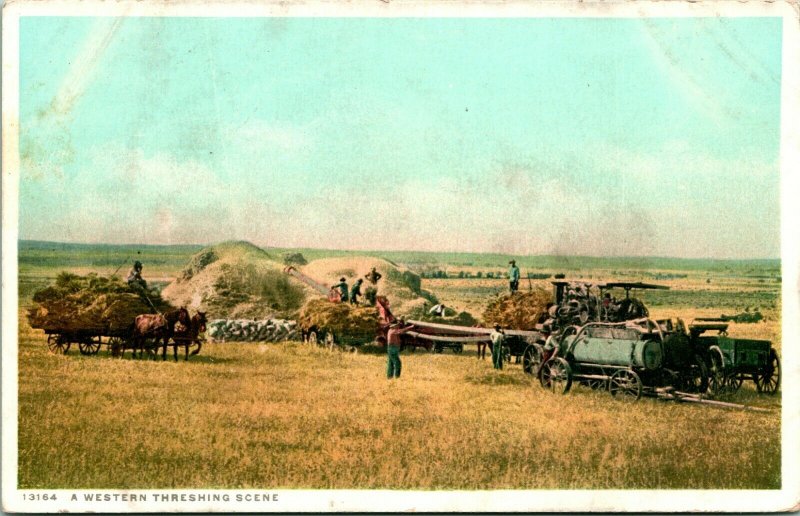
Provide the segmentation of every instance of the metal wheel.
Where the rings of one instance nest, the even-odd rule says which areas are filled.
[[[99,338],[87,337],[85,340],[78,343],[80,352],[83,355],[93,355],[97,354],[100,349],[101,345]]]
[[[68,351],[71,343],[66,336],[59,334],[50,334],[47,341],[49,352],[56,354],[66,354]]]
[[[523,370],[525,373],[533,375],[540,369],[543,357],[542,347],[536,344],[531,345],[527,346],[523,354]]]
[[[641,397],[642,389],[642,384],[638,375],[634,371],[627,369],[616,371],[611,377],[609,381],[609,391],[612,396],[622,401],[636,401]]]
[[[572,376],[571,369],[567,361],[560,357],[556,357],[549,360],[543,364],[540,379],[540,384],[546,389],[558,394],[566,394],[571,387],[572,381]]]
[[[778,391],[780,384],[781,376],[780,365],[780,361],[775,350],[771,348],[768,363],[760,374],[756,375],[756,385],[758,392],[761,392],[773,395]]]

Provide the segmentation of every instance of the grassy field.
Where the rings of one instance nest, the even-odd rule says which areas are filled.
[[[403,356],[404,373],[400,380],[386,381],[384,355],[365,353],[355,355],[332,352],[300,344],[211,344],[189,363],[122,359],[48,354],[39,338],[27,337],[21,343],[20,358],[25,367],[20,377],[19,487],[24,488],[279,488],[503,489],[508,488],[776,488],[780,486],[780,451],[779,400],[760,397],[747,387],[737,400],[776,409],[770,414],[727,411],[648,400],[633,405],[616,402],[609,395],[578,387],[564,398],[545,392],[516,366],[498,373],[471,355],[412,353]]]
[[[372,488],[413,489],[718,488],[771,489],[781,487],[780,397],[759,396],[748,382],[732,401],[768,408],[768,413],[731,411],[645,399],[633,404],[618,403],[607,394],[576,386],[566,397],[548,394],[515,364],[499,373],[469,352],[462,355],[403,352],[403,378],[388,382],[385,377],[385,356],[376,350],[344,355],[297,343],[210,343],[187,363],[110,358],[104,350],[97,356],[83,357],[74,348],[67,356],[48,354],[43,334],[29,328],[22,314],[32,292],[60,270],[51,263],[21,266],[19,364],[19,488]],[[665,282],[674,288],[651,301],[654,316],[692,317],[760,306],[767,316],[766,323],[732,325],[731,335],[772,339],[780,352],[779,283],[759,282],[758,271],[731,275],[723,269],[688,272],[687,276]],[[479,311],[489,298],[505,288],[504,280],[424,280],[423,285],[444,301]],[[93,269],[89,254],[63,268],[79,272]],[[176,273],[184,263],[175,256],[160,269],[165,277]],[[578,272],[598,277],[610,274],[606,269]],[[693,308],[694,292],[709,306]],[[192,255],[189,249],[165,256]]]

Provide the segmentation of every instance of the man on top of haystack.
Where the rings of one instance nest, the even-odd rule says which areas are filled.
[[[131,286],[137,286],[146,289],[147,287],[146,281],[142,278],[141,271],[142,273],[143,266],[141,262],[137,260],[134,264],[126,279],[127,284]]]
[[[375,267],[372,267],[370,272],[365,275],[365,277],[370,284],[365,291],[364,295],[367,300],[369,304],[374,306],[376,304],[377,290],[377,283],[383,276],[377,271]]]
[[[372,267],[370,272],[365,275],[365,277],[372,285],[376,285],[378,281],[382,278],[382,275],[377,271],[375,267]]]
[[[520,271],[516,264],[515,260],[511,260],[509,263],[510,266],[508,274],[509,278],[509,283],[510,291],[512,294],[518,290],[519,284],[520,275]]]
[[[334,289],[339,289],[340,293],[340,301],[344,303],[348,301],[348,294],[349,290],[346,281],[346,277],[341,277],[338,284],[333,285],[331,288]]]

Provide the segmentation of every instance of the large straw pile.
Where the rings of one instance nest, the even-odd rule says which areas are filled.
[[[343,303],[333,303],[324,299],[312,299],[301,309],[298,320],[302,327],[307,328],[314,326],[335,333],[333,334],[355,336],[376,332],[379,327],[379,321],[377,309],[373,307],[358,307]]]
[[[304,284],[294,282],[282,271],[283,265],[263,250],[247,242],[226,242],[203,249],[193,256],[180,276],[163,290],[163,297],[178,306],[185,306],[190,310],[204,311],[216,318],[261,320],[293,317],[302,305],[308,293]]]
[[[484,322],[488,325],[500,324],[500,327],[521,330],[532,330],[546,312],[552,301],[552,295],[543,288],[536,288],[528,292],[517,292],[512,295],[501,296],[489,303],[483,315]]]
[[[108,329],[112,331],[129,328],[137,314],[163,312],[173,308],[161,298],[157,291],[140,289],[128,285],[117,278],[106,278],[91,274],[84,276],[63,272],[57,278],[55,284],[34,293],[33,300],[37,305],[28,310],[28,319],[32,327],[67,330],[90,329]]]

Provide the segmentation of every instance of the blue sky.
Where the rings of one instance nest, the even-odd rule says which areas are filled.
[[[259,245],[503,252],[521,254],[646,255],[729,258],[779,257],[779,169],[781,50],[780,18],[616,19],[124,18],[24,17],[20,26],[20,238],[117,243],[202,243],[244,238]]]

